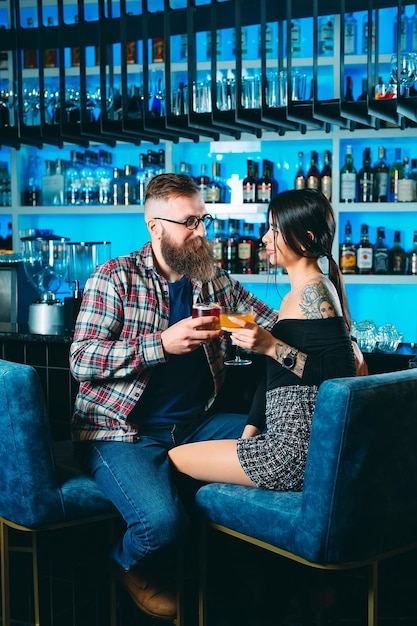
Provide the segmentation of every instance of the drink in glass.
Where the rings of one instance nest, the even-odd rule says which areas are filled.
[[[220,317],[220,305],[216,303],[207,302],[209,303],[197,303],[193,304],[192,311],[192,318],[213,316],[217,318],[216,322],[209,323],[203,326],[200,326],[200,329],[218,330],[220,329],[220,325],[219,321]]]
[[[220,318],[220,326],[223,328],[240,328],[239,324],[230,320],[230,317],[235,317],[250,323],[254,323],[254,314],[251,306],[248,307],[236,308],[221,307]],[[249,365],[253,362],[249,359],[241,357],[239,348],[236,344],[236,350],[235,357],[236,358],[224,361],[225,365],[241,366],[242,365]]]

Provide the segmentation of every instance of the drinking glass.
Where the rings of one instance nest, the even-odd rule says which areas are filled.
[[[391,76],[394,82],[399,82],[399,84],[405,88],[405,96],[409,96],[410,88],[414,83],[416,79],[416,54],[412,52],[408,53],[402,53],[397,58],[397,54],[393,54],[391,58]]]
[[[400,342],[402,338],[402,334],[399,332],[394,324],[388,324],[383,325],[378,328],[377,337],[378,347],[381,351],[389,353],[394,353],[397,349]]]
[[[208,302],[203,303],[194,303],[192,309],[192,318],[202,317],[215,316],[217,319],[217,321],[203,326],[200,326],[199,329],[203,329],[216,330],[220,329],[220,306],[218,303]]]
[[[351,331],[352,335],[356,338],[359,348],[364,352],[373,352],[376,346],[377,341],[377,337],[375,323],[371,320],[364,320],[357,323],[353,322]]]
[[[229,317],[235,317],[245,321],[253,323],[254,321],[254,317],[253,310],[251,306],[232,308],[225,307],[221,307],[220,316],[220,326],[223,328],[241,328],[238,324],[231,321]],[[250,365],[252,361],[246,358],[242,358],[240,354],[240,348],[236,345],[235,359],[226,360],[223,364],[234,366]]]

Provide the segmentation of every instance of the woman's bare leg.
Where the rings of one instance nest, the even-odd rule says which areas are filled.
[[[199,480],[206,482],[217,482],[230,483],[255,487],[255,485],[246,474],[242,468],[238,459],[237,452],[237,440],[217,440],[211,441],[198,442],[181,445],[171,449],[169,453],[170,460],[178,471]]]

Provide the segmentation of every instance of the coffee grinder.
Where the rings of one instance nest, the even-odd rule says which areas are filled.
[[[68,244],[69,238],[48,234],[49,235],[23,237],[21,240],[22,244],[22,258],[25,272],[30,282],[40,295],[29,307],[28,325],[30,333],[45,335],[55,335],[64,333],[64,303],[56,297],[56,293],[60,288],[68,272]]]
[[[81,305],[83,291],[87,280],[95,268],[111,258],[111,243],[106,240],[101,242],[71,242],[68,244],[69,252],[69,268],[67,280],[73,292],[72,297],[64,298],[64,307],[65,329],[70,332],[74,331],[76,319]]]

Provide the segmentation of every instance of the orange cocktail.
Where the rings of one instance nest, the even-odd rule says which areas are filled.
[[[220,315],[220,326],[227,328],[239,328],[238,324],[231,321],[228,317],[235,317],[247,322],[254,323],[254,316],[252,310],[238,310],[228,309],[222,308]]]

